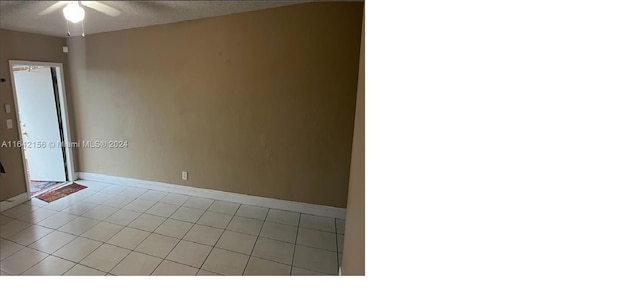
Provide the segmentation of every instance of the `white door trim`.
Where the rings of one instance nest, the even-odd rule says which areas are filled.
[[[9,60],[10,77],[12,85],[14,104],[14,110],[16,117],[16,127],[18,127],[20,142],[23,143],[23,137],[19,113],[19,108],[12,67],[15,65],[45,66],[54,67],[59,69],[58,82],[59,98],[60,110],[62,122],[64,143],[71,143],[69,130],[70,126],[68,120],[69,120],[63,67],[63,63],[30,61],[18,60]],[[74,161],[71,147],[66,147],[65,154],[67,162],[67,177],[68,181],[75,181],[74,174],[75,172]],[[28,194],[30,188],[29,179],[27,171],[27,162],[24,154],[24,150],[20,149],[22,158],[26,189]]]

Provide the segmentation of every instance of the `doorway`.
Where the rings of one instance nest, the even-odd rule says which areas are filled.
[[[70,183],[74,180],[74,175],[72,155],[67,145],[69,141],[69,130],[64,83],[63,67],[61,63],[53,63],[9,60],[14,93],[15,109],[20,137],[26,185],[30,197],[55,189]]]

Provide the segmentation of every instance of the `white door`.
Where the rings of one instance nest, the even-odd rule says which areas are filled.
[[[58,145],[61,141],[60,129],[51,71],[49,67],[41,67],[36,69],[13,71],[20,120],[23,134],[23,138],[29,173],[29,179],[36,181],[66,181],[62,147]]]

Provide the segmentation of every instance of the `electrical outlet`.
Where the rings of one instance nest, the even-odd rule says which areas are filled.
[[[188,178],[188,173],[186,171],[182,171],[182,180],[187,180]]]

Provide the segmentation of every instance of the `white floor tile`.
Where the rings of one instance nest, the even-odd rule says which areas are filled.
[[[174,212],[170,218],[183,221],[194,223],[201,217],[204,212],[204,210],[185,207],[180,207]]]
[[[298,226],[300,215],[300,213],[293,212],[273,209],[269,209],[268,216],[267,214],[266,221],[278,223],[295,226]]]
[[[132,251],[107,244],[103,244],[98,248],[82,260],[81,259],[80,264],[108,273],[112,269],[123,259]]]
[[[263,221],[255,219],[237,216],[235,216],[231,221],[227,227],[227,230],[231,230],[233,231],[245,233],[253,235],[258,235],[262,227]]]
[[[102,204],[107,206],[119,208],[119,209],[122,208],[127,205],[134,200],[134,198],[118,195],[115,196],[110,198],[102,202]]]
[[[0,214],[0,228],[1,230],[1,226],[2,226],[13,220],[14,220],[14,218]]]
[[[183,240],[179,242],[173,250],[169,254],[166,259],[169,260],[194,267],[199,268],[205,260],[209,254],[213,247],[199,244]]]
[[[156,276],[195,276],[198,270],[197,268],[192,267],[167,260],[164,260],[151,275]]]
[[[77,183],[81,185],[85,186],[88,188],[85,190],[99,191],[107,187],[112,184],[102,182],[85,180],[78,180],[74,182]]]
[[[337,252],[328,251],[304,246],[300,245],[296,245],[294,257],[293,266],[331,275],[337,275],[338,273]]]
[[[246,217],[260,220],[264,221],[266,218],[268,212],[268,208],[254,206],[246,205],[242,204],[239,208],[235,215],[238,216]]]
[[[124,189],[124,190],[117,194],[120,196],[123,196],[131,198],[137,198],[143,194],[147,191],[147,189],[136,187],[128,187]]]
[[[183,205],[183,206],[197,209],[207,210],[215,200],[211,199],[195,197],[190,197]]]
[[[170,193],[167,194],[167,195],[160,200],[160,202],[181,206],[187,201],[189,197],[185,195]]]
[[[91,218],[97,220],[103,220],[117,211],[119,209],[112,207],[103,205],[99,205],[81,215],[84,217]]]
[[[227,214],[234,215],[235,213],[238,209],[240,205],[241,204],[230,202],[216,200],[210,207],[209,210],[210,211]]]
[[[159,257],[164,259],[178,243],[181,240],[174,238],[165,236],[153,233],[134,249],[136,251],[154,256]]]
[[[206,211],[200,218],[197,222],[198,224],[225,229],[233,217],[232,215],[225,214],[208,211]]]
[[[294,276],[310,276],[327,275],[327,274],[319,272],[309,270],[301,268],[296,267],[292,267],[292,271],[291,275]]]
[[[145,231],[127,227],[125,227],[106,242],[106,243],[128,249],[133,250],[143,241],[150,235],[150,232]]]
[[[0,260],[3,260],[17,252],[23,249],[25,246],[19,244],[9,240],[4,239],[0,239]]]
[[[105,242],[107,241],[117,233],[125,227],[105,222],[100,222],[95,226],[84,233],[80,236],[95,240]]]
[[[29,200],[23,203],[23,204],[32,206],[41,207],[42,207],[48,204],[48,203],[37,198],[33,198]]]
[[[51,202],[43,207],[44,208],[53,210],[58,211],[62,211],[72,205],[71,200],[69,199],[64,198]]]
[[[110,185],[99,191],[102,193],[117,194],[124,190],[126,187],[127,186],[119,185]]]
[[[251,257],[248,263],[244,272],[245,276],[255,276],[259,275],[278,276],[289,276],[291,272],[291,265],[287,265],[275,262],[254,257]]]
[[[127,226],[129,227],[147,231],[152,232],[160,226],[167,218],[146,214],[142,214]]]
[[[219,274],[208,271],[200,269],[197,274],[197,276],[222,276]]]
[[[23,204],[18,205],[4,211],[2,214],[9,217],[16,218],[16,219],[28,214],[37,209],[39,209],[39,207],[32,205],[23,203]]]
[[[78,237],[55,252],[54,251],[53,255],[70,261],[79,262],[87,256],[92,252],[103,244],[103,243],[95,241],[82,237]]]
[[[242,275],[249,259],[249,256],[238,253],[225,250],[224,249],[214,248],[202,267],[202,269],[212,272],[217,273],[224,275]]]
[[[296,242],[298,228],[294,226],[291,226],[283,224],[269,222],[265,222],[259,236],[268,238],[287,242],[294,243]]]
[[[30,247],[43,252],[50,254],[52,254],[76,238],[76,236],[66,233],[58,231],[55,231],[38,240],[29,246]]]
[[[155,216],[169,217],[177,210],[179,206],[176,205],[163,203],[159,202],[160,203],[157,203],[148,210],[145,212],[148,214],[157,215]]]
[[[63,274],[70,269],[75,265],[75,263],[53,256],[48,256],[43,260],[26,271],[21,275],[40,276],[58,276]]]
[[[193,225],[192,223],[170,219],[167,219],[164,223],[159,226],[154,232],[160,234],[181,239],[183,238],[186,233],[190,230]]]
[[[80,264],[77,264],[64,274],[64,276],[105,276],[106,274],[105,272],[99,271],[95,269],[90,268]]]
[[[21,231],[7,238],[7,239],[22,245],[26,246],[51,233],[53,230],[48,228],[37,225],[32,225]]]
[[[61,227],[72,220],[78,217],[78,216],[62,212],[60,212],[45,219],[39,222],[38,221],[38,225],[54,229],[57,229]]]
[[[130,203],[123,207],[123,209],[142,213],[147,211],[148,210],[154,205],[158,202],[151,200],[142,199],[138,198],[140,199],[136,199]]]
[[[78,236],[82,234],[100,222],[100,221],[84,217],[78,217],[57,230],[65,232],[75,235],[79,235]]]
[[[150,190],[146,192],[139,197],[137,198],[141,199],[155,201],[157,202],[158,201],[165,197],[168,193],[154,190]]]
[[[12,275],[18,275],[24,272],[31,267],[41,261],[48,256],[48,254],[29,248],[24,248],[5,259],[0,262],[0,270],[1,270]]]
[[[0,237],[5,238],[9,237],[31,226],[31,224],[23,221],[15,219],[9,222],[4,225],[0,226]]]
[[[63,212],[75,215],[81,215],[99,205],[96,203],[87,202],[83,202],[81,203],[73,204],[62,211]]]
[[[43,208],[38,208],[31,212],[18,218],[18,219],[31,223],[37,223],[49,217],[58,213],[57,211],[49,209]]]
[[[195,224],[190,230],[183,238],[185,240],[191,241],[202,244],[213,246],[216,244],[223,232],[222,229],[205,226]]]
[[[139,276],[150,275],[157,267],[162,261],[162,259],[148,255],[136,252],[131,252],[128,256],[121,261],[111,272],[112,273],[119,276]]]
[[[302,228],[299,228],[298,233],[297,244],[301,245],[308,246],[331,251],[337,251],[337,241],[336,234],[332,233]]]
[[[124,209],[120,209],[110,216],[103,221],[119,225],[125,226],[129,224],[134,220],[141,215],[141,213],[133,211],[126,210]]]
[[[227,230],[223,233],[216,246],[218,248],[224,249],[250,255],[253,249],[253,247],[256,241],[257,237],[252,235],[230,231]]]
[[[291,265],[293,260],[295,244],[273,240],[265,238],[259,238],[257,241],[253,251],[251,255],[257,257],[285,264]]]
[[[301,214],[300,219],[300,227],[305,228],[323,231],[335,233],[336,231],[336,226],[334,218],[318,216],[305,214]]]
[[[85,203],[100,204],[111,198],[115,197],[117,195],[103,192],[99,192],[81,201],[81,203]]]

